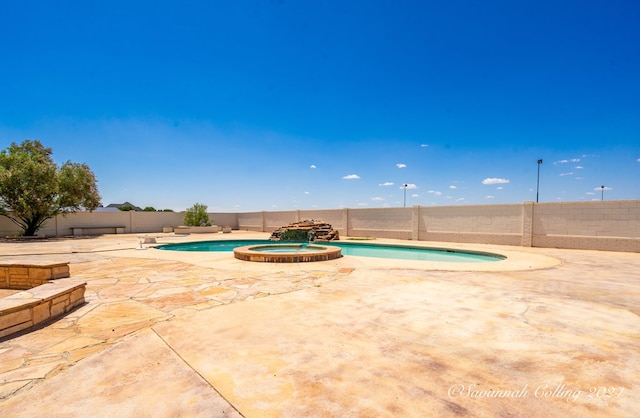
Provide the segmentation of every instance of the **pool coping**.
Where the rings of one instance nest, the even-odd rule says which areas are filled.
[[[341,248],[317,245],[307,245],[304,248],[313,250],[301,252],[295,251],[271,253],[267,251],[258,250],[258,248],[264,249],[283,248],[291,248],[302,249],[304,244],[300,243],[281,244],[269,243],[257,244],[235,247],[232,252],[235,258],[243,261],[260,262],[290,263],[309,262],[318,262],[336,259],[341,257]]]

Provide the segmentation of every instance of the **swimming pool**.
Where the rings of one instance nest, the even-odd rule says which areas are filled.
[[[476,262],[494,262],[507,258],[499,254],[442,248],[421,247],[408,245],[375,244],[355,242],[331,242],[316,243],[323,246],[335,246],[341,248],[343,255],[365,257],[373,257],[391,259],[463,263]],[[187,243],[167,244],[155,247],[162,250],[208,252],[231,252],[238,247],[253,245],[279,245],[273,241],[265,240],[217,240],[213,241],[191,242]]]

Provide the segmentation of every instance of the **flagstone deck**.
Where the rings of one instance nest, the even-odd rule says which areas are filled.
[[[508,262],[475,268],[418,262],[347,257],[325,262],[288,265],[242,262],[229,253],[205,254],[139,249],[139,236],[125,235],[0,244],[1,262],[70,262],[71,277],[87,282],[84,304],[58,320],[0,342],[0,416],[23,417],[46,415],[59,417],[102,416],[168,417],[175,416],[203,417],[234,416],[261,417],[408,416],[559,416],[636,417],[640,403],[640,255],[628,253],[489,246],[459,246],[509,254]],[[235,232],[231,234],[181,237],[155,233],[159,243],[198,239],[265,238],[269,235]]]

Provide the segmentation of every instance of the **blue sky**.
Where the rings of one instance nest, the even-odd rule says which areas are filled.
[[[540,167],[540,202],[600,200],[603,184],[605,200],[640,198],[640,1],[579,1],[459,1],[292,1],[36,1],[4,2],[0,15],[0,148],[30,138],[52,147],[56,161],[86,162],[96,174],[104,205],[129,201],[138,205],[182,210],[197,202],[207,204],[210,211],[240,211],[516,203],[536,199],[537,159],[545,160]]]

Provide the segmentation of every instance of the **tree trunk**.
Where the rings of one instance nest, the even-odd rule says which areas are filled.
[[[24,236],[35,236],[36,232],[37,232],[38,228],[35,224],[28,224],[26,228],[24,230]]]
[[[35,216],[30,219],[23,219],[25,226],[23,231],[25,236],[35,236],[37,232],[42,226],[43,224],[50,217],[39,216]]]

